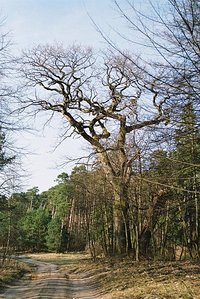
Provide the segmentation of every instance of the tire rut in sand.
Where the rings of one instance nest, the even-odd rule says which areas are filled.
[[[82,275],[79,274],[69,275],[69,279],[67,283],[69,290],[70,299],[98,299],[103,298],[100,294],[98,282],[94,281],[95,280],[90,277],[87,277],[87,278]]]
[[[13,285],[8,286],[0,296],[1,299],[100,299],[104,297],[100,296],[98,283],[91,277],[87,277],[81,274],[74,274],[66,275],[66,272],[59,271],[58,267],[53,264],[42,262],[31,259],[27,259],[23,258],[24,261],[35,266],[37,270],[31,275],[29,274],[24,276],[21,280],[16,281]]]

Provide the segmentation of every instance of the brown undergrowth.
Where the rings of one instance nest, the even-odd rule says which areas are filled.
[[[15,280],[20,278],[26,273],[31,271],[31,268],[26,263],[13,259],[10,259],[6,260],[3,266],[4,267],[0,267],[0,291],[6,287],[7,285],[11,283]]]
[[[191,261],[157,262],[135,262],[129,259],[112,259],[108,260],[104,259],[98,259],[95,263],[90,259],[88,255],[80,254],[70,254],[56,255],[52,254],[38,257],[44,261],[53,263],[59,265],[61,271],[65,273],[66,277],[74,277],[79,276],[91,279],[98,287],[102,298],[108,299],[112,298],[117,299],[132,298],[143,299],[141,298],[164,299],[176,299],[180,298],[187,299],[196,299],[200,298],[200,263]]]

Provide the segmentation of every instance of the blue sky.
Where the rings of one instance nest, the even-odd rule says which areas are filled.
[[[52,43],[56,41],[62,42],[64,45],[68,46],[75,42],[85,45],[93,46],[97,48],[101,48],[105,47],[105,43],[97,32],[87,14],[88,12],[95,21],[109,32],[109,24],[114,24],[117,20],[117,15],[114,10],[112,0],[11,0],[0,0],[0,7],[1,16],[6,18],[3,30],[9,31],[13,44],[12,49],[17,55],[23,49],[31,48],[33,46],[42,43]],[[35,127],[38,131],[34,134],[29,134],[25,132],[17,135],[18,141],[17,143],[19,147],[25,147],[25,152],[29,152],[32,154],[28,154],[22,158],[23,165],[27,172],[27,179],[23,181],[26,184],[25,189],[38,186],[41,192],[46,190],[53,185],[57,175],[64,171],[70,173],[73,164],[57,169],[56,166],[62,162],[65,156],[76,157],[88,154],[85,150],[87,145],[79,139],[69,139],[54,152],[54,148],[58,141],[57,137],[58,131],[56,120],[49,129],[48,126],[43,132],[41,119],[35,122]],[[39,118],[45,117],[44,115]]]
[[[17,0],[0,0],[0,10],[2,17],[6,17],[6,21],[3,29],[9,31],[13,42],[12,50],[17,54],[23,49],[27,49],[42,43],[52,43],[56,41],[61,42],[65,45],[68,46],[75,42],[84,45],[92,46],[98,49],[107,47],[105,42],[95,28],[87,14],[88,12],[95,21],[105,31],[113,36],[113,31],[111,27],[123,29],[121,19],[115,8],[112,0]],[[61,169],[56,169],[56,165],[59,164],[64,156],[78,157],[87,153],[83,150],[88,146],[79,140],[68,140],[53,152],[57,139],[58,131],[56,122],[53,123],[51,128],[47,128],[43,131],[41,125],[41,121],[37,121],[35,125],[38,131],[36,135],[24,133],[18,136],[19,141],[19,146],[25,146],[28,151],[32,152],[32,155],[28,155],[23,159],[25,168],[31,176],[27,182],[26,188],[31,188],[37,185],[41,191],[47,190],[51,186],[52,186],[57,175],[64,171],[70,173],[72,165]],[[127,0],[120,0],[120,4],[124,4]],[[141,0],[136,0],[137,3],[141,4]],[[143,5],[148,0],[143,0]]]
[[[96,0],[37,0],[0,0],[2,15],[7,16],[6,25],[13,35],[13,39],[16,44],[17,48],[25,47],[29,47],[35,44],[46,42],[61,41],[66,44],[70,44],[75,41],[85,44],[100,44],[100,38],[87,15],[87,10],[95,20],[103,26],[107,23],[111,24],[115,16],[112,0],[104,0],[100,1]]]

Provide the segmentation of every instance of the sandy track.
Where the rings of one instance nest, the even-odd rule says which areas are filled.
[[[78,279],[76,274],[75,276],[70,276],[70,278],[67,283],[69,290],[70,296],[72,296],[68,298],[83,299],[103,298],[99,295],[98,287],[97,283],[95,283],[90,279],[92,278],[81,278],[80,274]]]
[[[42,262],[31,259],[22,258],[22,260],[35,266],[36,266],[36,272],[32,275],[25,275],[22,280],[17,281],[6,289],[3,294],[0,294],[0,298],[13,299],[51,299],[57,298],[58,299],[86,299],[101,298],[98,293],[97,289],[97,285],[89,278],[85,278],[80,275],[75,275],[69,276],[64,273],[60,272],[57,266],[53,264],[47,263]]]

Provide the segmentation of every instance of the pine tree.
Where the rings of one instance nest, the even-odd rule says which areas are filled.
[[[176,131],[176,149],[174,156],[176,161],[177,183],[180,190],[179,194],[180,200],[180,206],[179,210],[183,228],[184,243],[188,248],[191,257],[195,257],[200,254],[199,249],[200,232],[199,227],[199,211],[200,205],[199,201],[200,187],[200,181],[199,177],[200,173],[200,134],[198,126],[198,119],[193,106],[192,102],[188,102],[184,107],[180,117],[180,121],[178,127]]]

